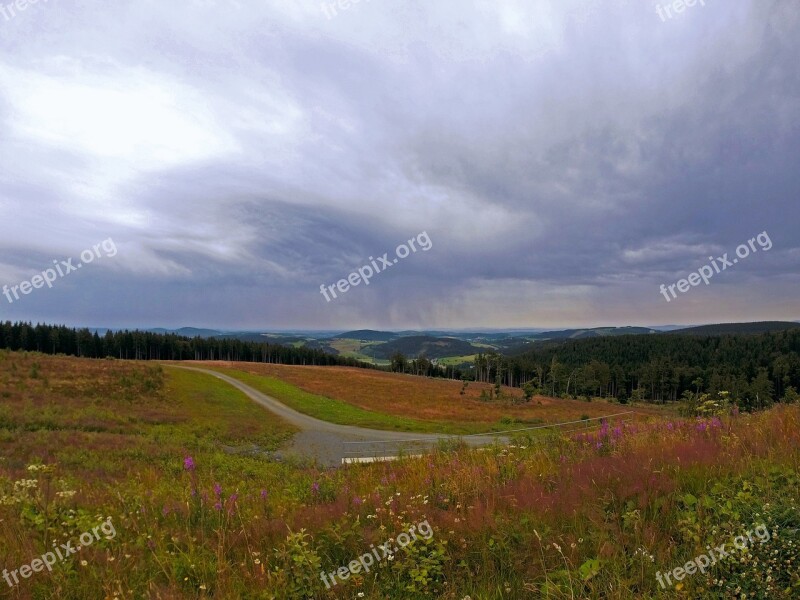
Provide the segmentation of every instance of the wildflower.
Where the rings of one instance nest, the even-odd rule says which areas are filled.
[[[187,455],[184,459],[184,469],[187,471],[194,471],[196,466],[194,461],[192,457]]]
[[[222,493],[222,489],[219,483],[215,483],[214,487],[214,491],[218,498],[221,497]]]
[[[267,490],[263,489],[262,489],[260,493],[262,499],[266,500],[268,495],[268,494]]]
[[[319,483],[315,481],[312,485],[312,493],[316,496],[319,492],[320,487]]]

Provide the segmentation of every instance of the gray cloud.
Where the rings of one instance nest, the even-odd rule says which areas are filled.
[[[12,285],[108,236],[116,239],[119,255],[3,308],[0,317],[111,326],[192,325],[232,328],[551,326],[796,319],[798,157],[800,112],[797,26],[800,15],[790,0],[709,2],[664,23],[649,3],[572,1],[440,2],[377,0],[355,4],[329,20],[318,2],[195,1],[177,4],[112,2],[40,3],[0,25],[0,284]],[[708,254],[727,252],[766,229],[775,246],[676,302],[666,304],[657,289],[706,263]],[[318,285],[329,284],[422,231],[428,231],[435,248],[414,256],[332,303],[323,301]]]

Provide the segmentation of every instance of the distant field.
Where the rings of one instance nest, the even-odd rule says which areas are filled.
[[[442,358],[438,360],[438,365],[449,366],[459,366],[466,363],[474,363],[477,355],[471,355],[448,357]]]
[[[351,358],[365,362],[372,363],[383,366],[390,364],[390,360],[378,358],[374,359],[370,347],[382,343],[380,342],[363,342],[359,340],[351,339],[335,339],[330,341],[330,346],[338,351],[340,355],[346,358]]]
[[[432,431],[425,422],[439,423],[448,428],[442,432],[453,432],[453,424],[464,424],[457,432],[473,432],[497,429],[500,420],[532,424],[549,424],[602,416],[628,410],[635,410],[641,417],[669,414],[658,406],[629,407],[605,402],[587,402],[537,397],[529,404],[515,405],[508,402],[497,403],[480,401],[481,390],[489,391],[493,386],[481,383],[469,383],[464,396],[460,395],[462,382],[353,368],[334,367],[291,366],[257,363],[232,363],[215,361],[198,363],[237,376],[237,372],[264,377],[260,382],[258,378],[239,376],[248,384],[283,401],[297,410],[322,419],[337,417],[336,422],[383,428],[379,423],[363,421],[364,415],[348,413],[341,403],[372,413],[413,420],[404,422],[417,431]],[[291,389],[277,385],[275,380],[286,382],[298,390],[318,396],[314,401],[308,398],[298,401],[299,395]],[[509,396],[522,397],[519,389],[503,388],[503,393]]]

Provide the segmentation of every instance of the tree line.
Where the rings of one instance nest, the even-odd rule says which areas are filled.
[[[174,334],[166,334],[135,330],[108,331],[102,336],[85,328],[77,329],[59,326],[6,321],[0,324],[0,348],[15,351],[33,351],[48,354],[61,354],[89,358],[101,358],[112,357],[124,360],[212,360],[272,363],[290,365],[347,366],[365,368],[374,367],[354,359],[337,356],[316,349],[289,347],[263,342],[243,341],[233,338],[191,338]]]
[[[234,362],[257,362],[290,365],[323,366],[345,366],[377,370],[394,370],[390,367],[383,367],[367,363],[354,358],[342,357],[316,348],[286,346],[265,342],[245,341],[230,337],[209,338],[181,336],[169,333],[158,333],[138,330],[106,331],[103,336],[86,328],[77,329],[60,326],[7,321],[0,323],[0,349],[37,352],[53,355],[58,354],[88,358],[117,358],[123,360],[214,360]],[[404,357],[399,370],[420,376],[461,378],[461,372],[452,368],[440,368],[424,357],[408,361]]]
[[[488,353],[477,357],[474,377],[480,381],[496,382],[516,387],[534,386],[536,392],[552,396],[592,396],[662,403],[679,401],[685,392],[715,394],[728,391],[732,400],[745,410],[764,408],[776,401],[795,401],[800,383],[800,328],[755,335],[724,335],[712,336],[651,334],[593,338],[549,344],[511,356]]]

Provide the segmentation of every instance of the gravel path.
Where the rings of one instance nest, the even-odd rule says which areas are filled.
[[[355,426],[335,424],[317,419],[294,410],[274,398],[260,392],[236,379],[221,373],[203,368],[177,366],[175,367],[198,372],[216,377],[237,388],[253,400],[277,416],[301,430],[294,437],[289,451],[305,457],[315,458],[319,463],[327,465],[341,465],[343,459],[355,456],[394,456],[401,452],[405,454],[413,454],[422,452],[436,445],[441,440],[462,440],[468,445],[477,447],[491,444],[496,440],[507,443],[507,440],[493,436],[457,436],[399,432],[361,428]],[[349,442],[360,442],[357,444],[345,444]]]

